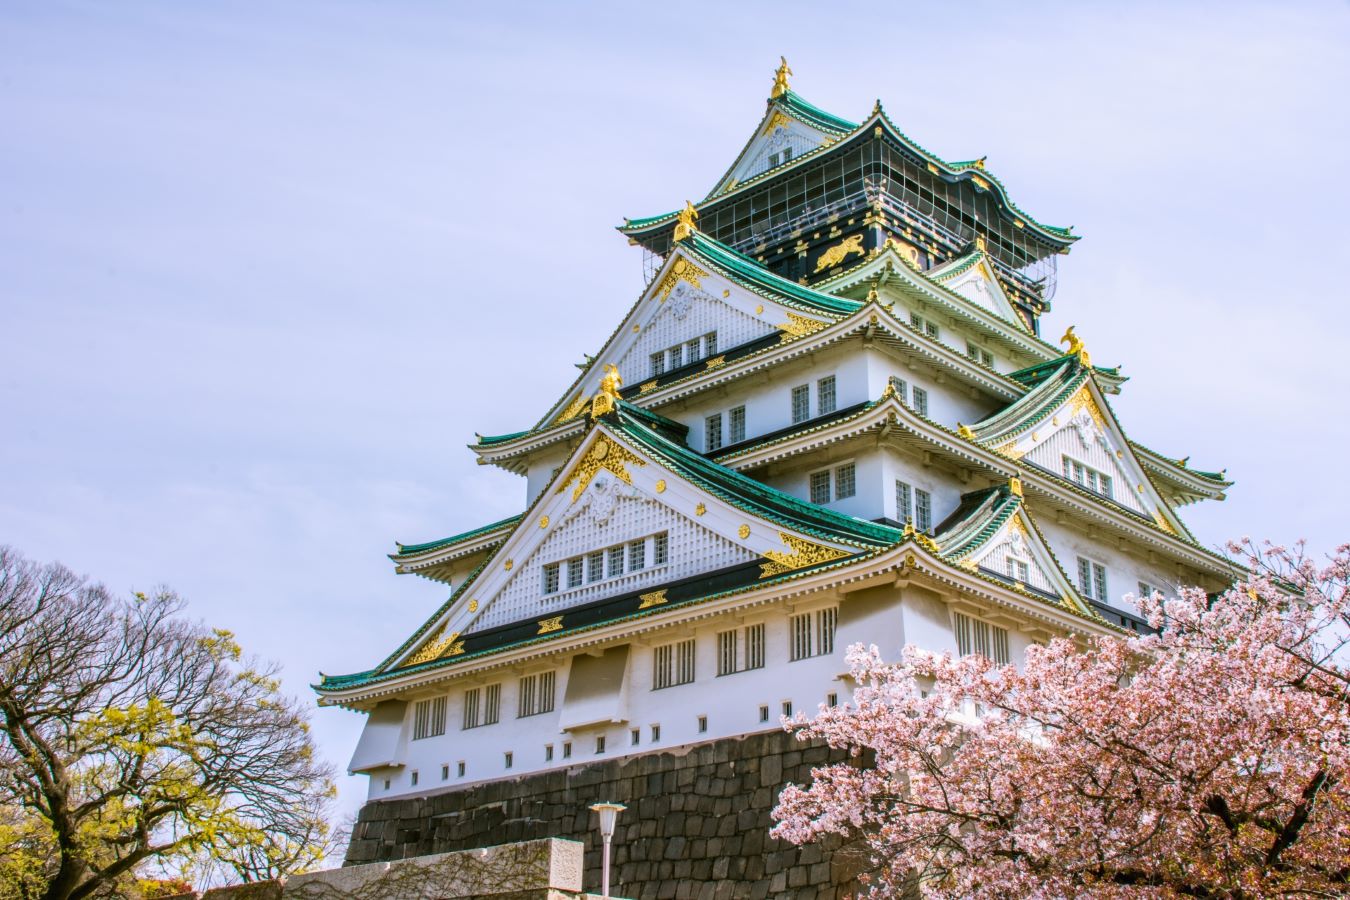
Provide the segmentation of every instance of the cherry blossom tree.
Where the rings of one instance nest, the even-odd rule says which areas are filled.
[[[851,762],[815,769],[810,787],[788,786],[779,798],[774,835],[799,843],[838,833],[866,848],[873,897],[917,891],[926,897],[1159,898],[1343,897],[1350,893],[1350,682],[1344,658],[1350,627],[1350,544],[1319,564],[1307,557],[1301,544],[1289,550],[1245,541],[1230,548],[1251,574],[1218,597],[1190,588],[1173,598],[1138,598],[1157,635],[1094,639],[1085,646],[1063,639],[1029,648],[1021,670],[979,657],[953,658],[908,648],[898,663],[883,662],[874,648],[851,647],[850,662],[857,685],[852,702],[788,724],[802,740],[819,739],[853,752]]]

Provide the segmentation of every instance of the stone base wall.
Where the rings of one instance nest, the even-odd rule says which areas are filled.
[[[831,840],[800,847],[770,838],[771,810],[786,783],[809,783],[811,767],[844,760],[846,754],[823,745],[802,743],[783,731],[732,738],[485,783],[413,799],[369,802],[360,812],[344,864],[356,865],[549,837],[585,842],[585,888],[598,891],[601,855],[596,816],[587,809],[591,803],[610,801],[624,804],[613,841],[612,893],[637,900],[729,900],[733,898],[842,898],[856,895],[860,853]]]

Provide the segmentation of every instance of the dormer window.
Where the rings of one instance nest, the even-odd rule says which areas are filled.
[[[1065,455],[1062,459],[1063,465],[1063,473],[1065,478],[1093,492],[1108,498],[1112,498],[1112,480],[1110,476],[1075,460]]]
[[[790,161],[793,155],[792,147],[786,146],[780,152],[774,153],[769,155],[767,169],[771,169],[779,165]]]

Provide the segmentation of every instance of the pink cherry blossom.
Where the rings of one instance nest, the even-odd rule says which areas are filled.
[[[872,863],[865,877],[874,897],[898,896],[916,888],[924,897],[1002,898],[1340,897],[1350,895],[1350,687],[1344,656],[1350,628],[1350,544],[1319,565],[1305,556],[1302,544],[1289,549],[1244,541],[1229,548],[1248,575],[1217,598],[1196,589],[1138,599],[1157,635],[1031,645],[1020,669],[973,656],[957,659],[907,647],[900,662],[884,662],[874,648],[852,647],[848,659],[857,685],[851,702],[787,724],[803,740],[819,739],[851,751],[852,761],[813,770],[810,786],[788,786],[779,797],[774,835],[801,844],[834,832],[859,843]]]

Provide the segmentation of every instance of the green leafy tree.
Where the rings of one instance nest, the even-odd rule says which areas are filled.
[[[182,617],[183,602],[168,589],[123,600],[58,564],[40,566],[0,546],[0,897],[64,900],[108,896],[136,896],[139,875],[226,870],[245,882],[301,870],[318,862],[329,848],[327,819],[333,795],[332,772],[315,754],[304,707],[281,693],[275,667],[245,657],[229,631],[209,630]]]

